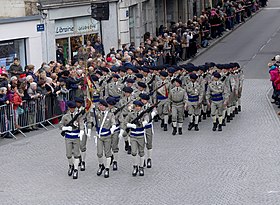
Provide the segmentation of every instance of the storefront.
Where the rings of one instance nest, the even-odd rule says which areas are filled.
[[[41,33],[36,30],[37,25],[40,23],[40,16],[34,16],[30,17],[24,17],[8,19],[0,19],[0,30],[5,32],[0,32],[0,66],[5,66],[7,70],[13,62],[13,58],[19,58],[23,67],[28,64],[34,64],[36,68],[39,68],[42,62],[42,52],[41,37]]]
[[[88,16],[89,17],[81,17],[68,19],[56,20],[55,23],[55,30],[56,46],[59,47],[63,47],[64,57],[66,59],[73,59],[73,58],[77,53],[79,48],[84,47],[86,46],[87,42],[87,41],[94,42],[95,38],[99,35],[100,31],[100,29],[99,22],[95,20]]]

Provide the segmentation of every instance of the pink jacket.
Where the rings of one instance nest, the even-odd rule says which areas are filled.
[[[276,82],[275,81],[278,77],[279,73],[277,68],[273,70],[272,70],[268,73],[270,73],[270,79],[272,82]]]

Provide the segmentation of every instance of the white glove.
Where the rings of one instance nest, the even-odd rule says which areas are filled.
[[[146,120],[142,122],[143,127],[145,127],[148,123]]]
[[[117,125],[113,125],[110,129],[112,135],[113,134],[117,127],[115,126]]]
[[[154,109],[151,114],[152,119],[154,119],[154,118],[157,114],[157,113]]]
[[[91,136],[92,130],[90,129],[88,129],[87,136],[90,140]]]
[[[72,131],[72,127],[70,126],[63,126],[62,129],[62,131]]]
[[[124,131],[125,130],[121,129],[119,134],[118,137],[121,138],[123,137]]]
[[[78,136],[79,136],[80,140],[81,141],[82,141],[84,133],[84,130],[80,130],[80,132]]]
[[[137,129],[135,128],[137,127],[136,124],[127,123],[127,128]]]

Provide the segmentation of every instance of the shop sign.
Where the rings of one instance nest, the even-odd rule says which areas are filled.
[[[89,17],[83,17],[79,18],[69,19],[61,20],[57,20],[55,24],[55,33],[56,35],[73,34],[79,34],[93,32],[98,32],[99,30],[99,28],[98,21],[95,20]]]

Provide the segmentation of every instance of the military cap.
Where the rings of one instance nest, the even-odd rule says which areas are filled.
[[[142,93],[138,96],[142,99],[145,100],[149,101],[147,100],[150,100],[150,96],[148,94]]]
[[[142,80],[143,76],[143,75],[139,73],[137,73],[135,74],[136,78],[141,78]]]
[[[100,75],[101,77],[103,75],[101,71],[100,70],[96,70],[96,72],[95,73]]]
[[[84,99],[83,99],[79,97],[74,97],[74,101],[80,103],[84,103]]]
[[[133,91],[134,90],[130,87],[124,87],[123,90],[123,92],[128,93],[132,93]]]
[[[134,80],[135,79],[129,78],[125,81],[128,83],[134,83],[136,81]]]
[[[71,108],[76,108],[76,103],[73,101],[68,101],[67,104],[68,107]]]
[[[113,72],[118,72],[119,71],[118,67],[114,66],[111,68],[112,73]]]
[[[127,70],[125,67],[121,66],[120,68],[119,66],[119,71],[126,72]]]
[[[99,103],[104,106],[107,107],[108,107],[108,103],[105,101],[106,100],[100,99]]]
[[[191,79],[195,79],[195,81],[198,77],[195,73],[191,73],[189,74],[190,78]]]
[[[143,88],[146,88],[148,86],[143,82],[139,82],[137,83],[138,85],[139,86]]]
[[[141,101],[137,100],[133,102],[134,105],[142,107],[144,105]]]
[[[118,78],[119,80],[120,76],[117,74],[113,74],[112,77],[114,78]]]
[[[181,86],[182,84],[182,80],[178,79],[180,78],[175,78],[174,81],[180,84]]]
[[[174,67],[170,67],[167,69],[168,73],[175,73],[176,71],[176,69]]]
[[[104,72],[108,72],[106,73],[110,72],[108,68],[107,67],[103,67],[100,69]]]
[[[165,71],[160,71],[160,73],[159,74],[164,77],[167,77],[168,75],[169,74]]]
[[[92,81],[98,81],[99,79],[97,76],[93,74],[92,76],[91,74],[91,77]]]
[[[114,97],[108,97],[106,100],[107,104],[111,105],[115,105],[116,103],[116,101]]]
[[[220,73],[216,72],[214,72],[213,75],[215,78],[221,78],[221,77]]]
[[[149,68],[147,66],[143,66],[142,69],[143,72],[145,72],[149,73]]]

